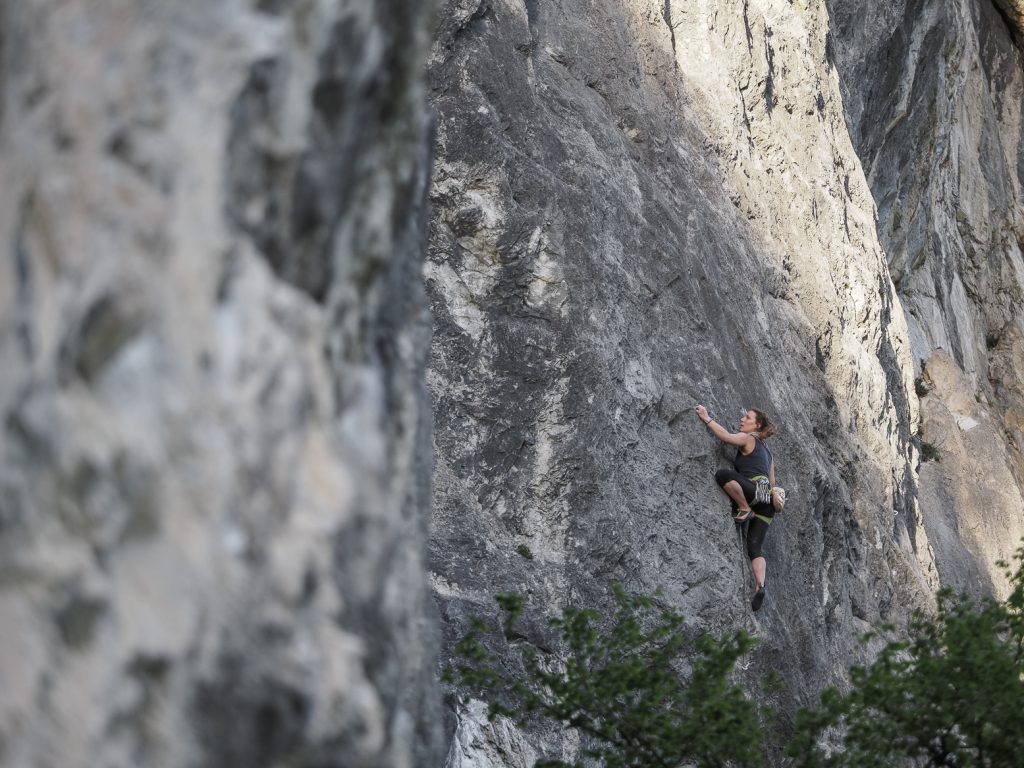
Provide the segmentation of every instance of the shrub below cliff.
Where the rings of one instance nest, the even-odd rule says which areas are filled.
[[[464,662],[448,677],[488,699],[492,718],[502,714],[524,725],[544,717],[584,734],[582,756],[598,759],[606,767],[762,765],[770,717],[730,678],[737,663],[757,642],[742,630],[720,640],[705,634],[690,648],[684,638],[682,617],[672,611],[657,609],[652,598],[630,596],[615,586],[616,612],[607,618],[590,609],[569,608],[550,622],[562,644],[561,653],[543,655],[514,630],[523,606],[519,596],[505,595],[498,598],[505,615],[504,636],[516,659],[495,660],[483,642],[488,629],[481,621],[456,647]],[[799,768],[861,768],[881,766],[1017,766],[1024,751],[1024,730],[1018,726],[1024,707],[1024,547],[1016,555],[1010,596],[1003,601],[973,599],[942,590],[935,615],[915,614],[903,639],[890,639],[871,666],[852,668],[850,691],[824,690],[817,706],[798,712],[794,737],[783,749]],[[566,762],[538,761],[538,768],[566,768]]]
[[[1013,591],[1005,601],[985,600],[978,602],[943,589],[938,595],[938,610],[935,616],[915,615],[910,624],[908,640],[891,640],[871,666],[851,669],[851,690],[844,695],[832,688],[823,693],[818,708],[799,713],[798,734],[789,746],[788,752],[803,768],[881,766],[908,764],[928,766],[1018,766],[1024,753],[1024,730],[1019,726],[1024,705],[1024,548],[1017,551],[1015,573],[1009,574]],[[829,730],[842,734],[841,746],[830,752],[818,746]]]
[[[568,608],[550,623],[560,637],[564,651],[557,661],[518,639],[511,646],[518,651],[519,673],[513,674],[487,651],[481,636],[489,630],[481,621],[456,647],[464,662],[456,671],[461,684],[482,694],[489,702],[491,718],[504,714],[523,725],[538,717],[553,720],[584,735],[584,756],[598,759],[607,768],[674,767],[684,763],[705,768],[727,764],[758,766],[763,764],[756,706],[739,686],[728,681],[736,661],[755,645],[755,639],[741,630],[723,639],[702,636],[690,650],[682,633],[683,617],[668,609],[657,609],[652,598],[631,596],[613,584],[617,608],[607,619],[592,609]],[[518,595],[504,595],[497,598],[505,614],[504,629],[505,638],[516,640],[515,625],[523,605]],[[565,768],[566,762],[539,761],[536,768]],[[689,654],[686,673],[682,669],[687,650],[697,651]]]

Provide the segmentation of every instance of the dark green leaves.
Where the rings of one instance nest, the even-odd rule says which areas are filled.
[[[504,615],[504,637],[512,639],[518,666],[498,666],[479,639],[489,632],[479,621],[459,645],[458,681],[490,701],[492,714],[504,714],[522,723],[536,717],[552,720],[583,733],[584,754],[608,768],[661,768],[763,765],[764,726],[744,690],[729,680],[737,660],[753,649],[755,641],[742,631],[720,639],[704,635],[693,647],[684,639],[682,618],[670,610],[659,610],[651,598],[629,596],[615,587],[615,609],[608,618],[591,609],[570,608],[550,622],[560,641],[558,653],[541,654],[514,632],[523,607],[518,596],[499,596]],[[894,766],[977,768],[1014,768],[1024,761],[1024,561],[1024,548],[1016,554],[1016,572],[1009,573],[1011,591],[1006,601],[976,600],[940,591],[935,615],[914,615],[902,638],[893,637],[893,627],[879,628],[891,638],[871,665],[851,669],[849,691],[825,689],[816,708],[799,711],[785,752],[794,768],[890,768]],[[539,768],[573,768],[563,762],[538,762]]]
[[[702,637],[695,648],[686,649],[682,617],[670,610],[658,610],[651,598],[630,596],[617,586],[613,586],[616,608],[606,621],[592,609],[568,608],[550,623],[562,642],[558,656],[540,654],[530,646],[519,652],[524,673],[520,678],[501,671],[480,642],[480,626],[460,642],[457,651],[465,661],[458,669],[461,684],[480,693],[489,701],[492,715],[503,714],[522,723],[535,717],[548,718],[583,734],[583,756],[595,758],[608,768],[673,768],[685,762],[702,768],[726,765],[760,766],[762,731],[753,702],[729,678],[737,660],[755,646],[755,641],[742,630],[723,639]],[[497,598],[505,614],[504,631],[510,637],[523,606],[519,597],[504,595]],[[537,766],[566,768],[562,762],[543,762]],[[686,660],[690,671],[682,673]]]
[[[1013,591],[1004,603],[988,599],[976,602],[945,590],[939,593],[936,616],[915,615],[909,626],[909,641],[890,641],[871,666],[851,670],[852,689],[844,696],[833,690],[825,691],[819,709],[800,713],[797,736],[787,749],[801,767],[834,766],[843,768],[908,765],[935,766],[1018,766],[1024,755],[1024,690],[1022,661],[1024,589],[1024,550],[1018,552],[1018,570],[1010,575]],[[816,745],[830,729],[842,735],[841,746],[830,755]]]

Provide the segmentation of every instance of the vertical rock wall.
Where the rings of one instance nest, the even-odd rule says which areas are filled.
[[[402,0],[266,2],[7,2],[0,5],[0,425],[0,765],[13,766],[437,765],[434,641],[423,563],[429,484],[429,418],[422,381],[429,331],[420,279],[430,147],[421,75],[427,37],[425,5]]]
[[[762,640],[747,672],[753,680],[771,667],[787,682],[778,702],[787,713],[862,657],[859,634],[880,621],[902,621],[911,607],[926,605],[938,578],[918,500],[918,406],[908,326],[876,228],[874,200],[849,130],[829,8],[823,3],[756,0],[733,4],[603,0],[575,3],[522,0],[452,0],[446,3],[428,74],[438,125],[428,286],[436,319],[429,383],[434,394],[436,467],[431,565],[449,640],[464,630],[468,615],[493,613],[492,593],[512,590],[530,597],[526,636],[545,646],[544,615],[569,602],[601,605],[609,579],[646,593],[660,587],[698,632],[746,627]],[[769,600],[760,614],[750,614],[747,557],[711,476],[727,460],[691,412],[699,401],[733,429],[744,407],[762,407],[782,424],[773,446],[780,481],[792,494],[789,508],[773,526],[767,542]],[[457,711],[449,764],[522,764],[525,750],[502,729],[486,729],[471,706]],[[536,749],[570,756],[575,746],[540,732],[530,736]]]
[[[878,210],[878,232],[907,313],[915,368],[922,400],[921,436],[941,457],[921,469],[921,508],[943,583],[976,592],[1005,591],[1006,582],[995,560],[1009,559],[1024,534],[1024,348],[1022,344],[1024,325],[1024,210],[1021,193],[1024,170],[1024,57],[1021,46],[1020,2],[832,3],[834,60],[843,83],[851,136],[863,161]]]

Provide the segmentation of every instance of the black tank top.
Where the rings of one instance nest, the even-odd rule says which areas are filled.
[[[743,455],[742,450],[738,447],[734,463],[735,471],[747,478],[759,476],[768,476],[772,460],[771,452],[761,440],[755,437],[755,446],[749,454]]]

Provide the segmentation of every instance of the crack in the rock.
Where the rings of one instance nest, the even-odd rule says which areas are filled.
[[[473,28],[478,21],[485,19],[490,15],[493,19],[493,10],[491,0],[480,0],[479,4],[472,14],[461,23],[454,33],[454,38],[459,38],[468,33],[471,28]]]
[[[675,28],[672,21],[671,0],[664,0],[662,15],[665,22],[669,30],[673,55],[673,63],[674,69],[678,70],[679,66],[676,56],[677,50],[676,45]]]
[[[32,360],[34,353],[34,346],[31,322],[32,286],[33,279],[30,256],[26,244],[26,232],[33,205],[32,193],[27,193],[22,202],[14,242],[14,253],[17,284],[15,319],[15,332],[19,347],[25,360]]]
[[[748,47],[748,53],[752,52],[753,44],[753,38],[748,16],[749,4],[749,0],[744,0],[743,7],[743,19]]]
[[[538,0],[524,0],[528,26],[531,33],[531,37],[536,40],[537,36],[538,14],[538,10],[537,6]]]
[[[766,26],[764,31],[765,51],[767,70],[764,93],[766,112],[770,115],[778,100],[774,92],[774,51],[770,43],[772,35],[771,29]]]

